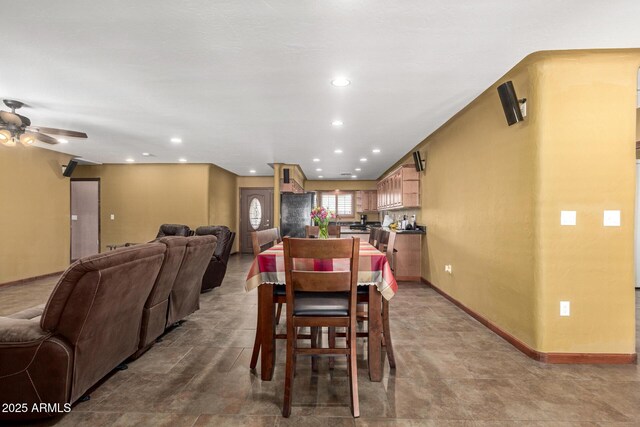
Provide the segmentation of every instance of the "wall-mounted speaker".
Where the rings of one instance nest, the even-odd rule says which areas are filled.
[[[425,164],[426,162],[422,159],[421,154],[418,150],[413,152],[413,157],[416,170],[416,171],[420,172],[424,170],[425,168]]]
[[[290,169],[286,168],[284,168],[283,171],[283,182],[286,184],[290,183]]]
[[[497,87],[497,89],[507,122],[509,126],[514,124],[523,120],[523,116],[520,107],[520,103],[517,97],[512,81],[508,81]]]
[[[78,163],[78,162],[72,159],[67,165],[63,165],[64,169],[63,172],[63,176],[67,177],[71,177],[72,174],[74,170]]]

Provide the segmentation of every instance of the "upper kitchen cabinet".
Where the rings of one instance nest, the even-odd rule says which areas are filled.
[[[288,193],[301,194],[305,192],[303,186],[298,182],[294,179],[290,179],[288,184],[281,180],[280,188],[282,193]]]
[[[404,165],[390,173],[377,183],[377,206],[379,210],[387,210],[405,208],[420,207],[420,178],[418,173],[413,165]]]
[[[356,191],[356,212],[373,212],[377,211],[378,200],[377,199],[377,191],[374,190],[370,191]]]

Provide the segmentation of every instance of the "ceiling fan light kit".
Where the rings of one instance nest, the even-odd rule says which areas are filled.
[[[11,109],[11,112],[4,111],[0,111],[0,144],[10,147],[16,146],[18,141],[26,147],[33,145],[37,141],[43,142],[49,144],[58,144],[58,140],[46,134],[57,135],[78,138],[87,138],[87,133],[53,128],[39,127],[32,127],[30,119],[26,117],[16,113],[16,110],[26,105],[20,101],[4,99],[4,104]]]

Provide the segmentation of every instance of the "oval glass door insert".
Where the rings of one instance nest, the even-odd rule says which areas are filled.
[[[249,207],[249,219],[251,227],[255,230],[259,228],[262,218],[262,209],[260,201],[254,197],[251,201]]]

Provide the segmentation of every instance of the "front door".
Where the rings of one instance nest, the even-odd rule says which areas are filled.
[[[81,180],[71,179],[71,260],[74,261],[83,257],[99,253],[99,228],[100,224],[99,219],[100,214],[99,207],[99,180]]]
[[[240,193],[240,249],[242,253],[253,253],[251,238],[251,232],[266,229],[273,228],[273,188],[241,188]]]

